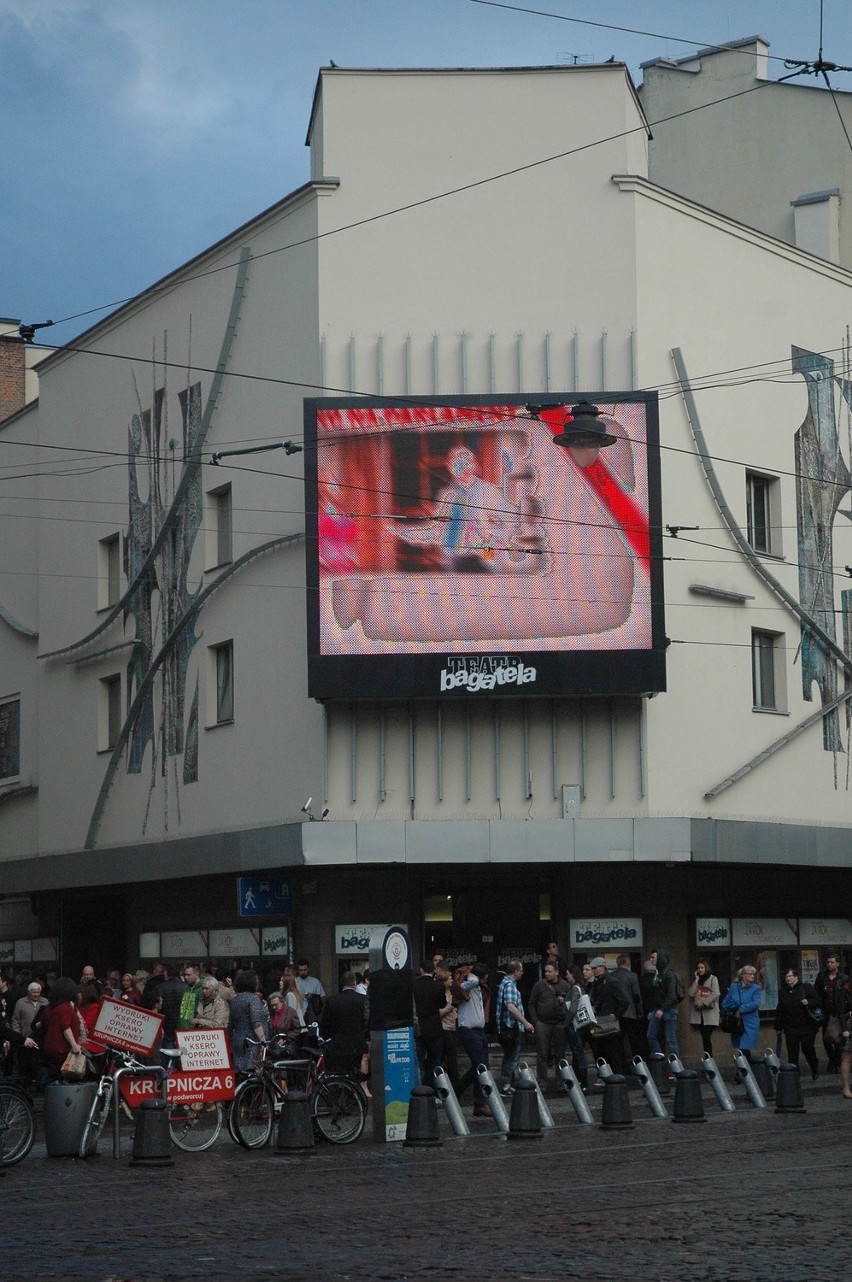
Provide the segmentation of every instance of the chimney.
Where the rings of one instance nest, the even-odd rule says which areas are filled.
[[[25,354],[25,345],[17,333],[17,321],[0,321],[0,381],[0,421],[22,409],[26,403],[25,388],[26,369]],[[4,332],[7,325],[8,331]]]

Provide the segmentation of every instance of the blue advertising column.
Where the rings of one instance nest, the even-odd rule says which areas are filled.
[[[391,926],[373,935],[370,941],[370,983],[369,987],[373,1136],[375,1142],[404,1141],[411,1093],[416,1081],[413,1011],[411,950],[408,934],[402,927]]]

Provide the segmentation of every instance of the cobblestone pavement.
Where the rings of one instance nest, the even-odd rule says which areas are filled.
[[[373,1144],[366,1134],[356,1145],[338,1148],[322,1144],[307,1158],[241,1150],[224,1133],[213,1150],[198,1154],[175,1152],[173,1168],[130,1168],[130,1135],[124,1136],[121,1160],[113,1161],[110,1141],[88,1162],[47,1157],[40,1137],[30,1156],[1,1181],[5,1226],[2,1273],[6,1280],[84,1278],[102,1282],[159,1282],[172,1279],[310,1279],[314,1282],[410,1280],[561,1279],[702,1282],[825,1282],[840,1275],[852,1177],[852,1106],[841,1099],[836,1076],[805,1088],[806,1113],[781,1115],[753,1108],[735,1086],[736,1113],[723,1113],[705,1091],[706,1123],[684,1124],[653,1118],[640,1094],[630,1091],[634,1126],[625,1130],[579,1125],[566,1097],[550,1100],[557,1126],[537,1139],[507,1140],[498,1136],[490,1119],[471,1120],[472,1138],[454,1139],[441,1116],[442,1146],[423,1150]],[[591,1101],[597,1119],[600,1114],[600,1092]]]

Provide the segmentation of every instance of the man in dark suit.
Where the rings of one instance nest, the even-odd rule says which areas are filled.
[[[356,991],[356,974],[348,970],[342,978],[342,991],[326,998],[321,1021],[321,1034],[331,1042],[327,1056],[329,1067],[335,1071],[353,1072],[358,1069],[366,1044],[367,1008],[365,996]]]

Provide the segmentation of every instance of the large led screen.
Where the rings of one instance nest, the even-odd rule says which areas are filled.
[[[309,694],[315,698],[424,698],[651,693],[665,688],[657,405],[652,394],[592,395],[428,399],[309,400],[305,403]],[[601,448],[554,443],[580,399],[593,402],[609,441]]]

